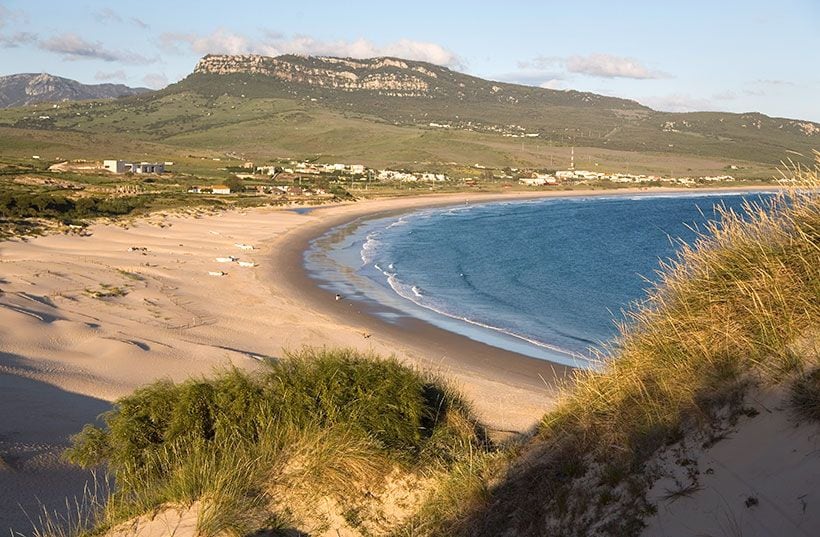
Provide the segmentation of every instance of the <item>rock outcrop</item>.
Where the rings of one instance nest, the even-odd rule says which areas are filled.
[[[378,58],[359,60],[344,58],[320,57],[305,57],[289,55],[274,57],[255,55],[208,55],[200,60],[195,69],[194,74],[256,74],[270,76],[286,82],[349,91],[365,90],[409,96],[422,96],[432,92],[434,86],[430,81],[438,78],[437,70],[446,70],[442,67],[418,65],[418,62],[410,62],[393,58]]]

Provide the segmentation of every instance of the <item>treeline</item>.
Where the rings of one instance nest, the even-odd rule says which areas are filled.
[[[24,218],[28,217],[57,218],[65,220],[105,216],[113,216],[124,215],[143,205],[141,199],[137,197],[106,198],[84,197],[73,199],[59,194],[20,192],[0,192],[0,217],[9,218]]]

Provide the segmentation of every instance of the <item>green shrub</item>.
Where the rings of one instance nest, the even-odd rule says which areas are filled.
[[[178,384],[161,380],[117,401],[113,410],[103,416],[104,427],[87,426],[72,441],[73,445],[66,453],[69,460],[86,467],[106,464],[118,485],[109,507],[119,517],[139,514],[166,502],[190,503],[201,497],[217,498],[216,484],[248,499],[247,505],[257,509],[272,482],[286,481],[324,490],[334,474],[336,483],[331,489],[343,492],[345,486],[356,486],[349,480],[378,482],[383,476],[386,463],[409,467],[425,463],[450,465],[487,446],[482,431],[465,402],[448,387],[392,359],[382,360],[353,351],[305,348],[253,375],[232,369],[211,379],[193,380]],[[235,507],[235,501],[222,498],[219,503]],[[219,518],[210,505],[210,516]]]

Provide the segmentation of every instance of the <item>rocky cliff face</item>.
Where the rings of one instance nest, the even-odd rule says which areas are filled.
[[[280,87],[270,87],[271,92],[280,91],[290,95],[316,96],[328,100],[350,101],[354,92],[360,100],[369,100],[365,112],[370,113],[381,105],[390,102],[390,108],[396,104],[396,99],[378,101],[378,97],[415,97],[452,103],[470,102],[479,105],[485,104],[512,106],[527,103],[531,106],[563,106],[648,111],[649,109],[633,101],[574,91],[559,91],[486,80],[429,63],[390,57],[362,59],[289,55],[270,57],[258,55],[207,55],[199,61],[192,75],[179,87],[196,88],[215,94],[219,83],[213,80],[214,75],[262,75]],[[231,81],[226,79],[224,89],[230,91]]]
[[[433,66],[427,66],[392,58],[380,58],[357,60],[343,58],[286,56],[272,57],[253,55],[210,55],[201,59],[195,69],[194,74],[258,74],[273,77],[286,82],[311,86],[349,91],[366,90],[397,95],[414,96],[424,96],[434,90],[431,81],[439,77],[435,70],[444,69]]]
[[[76,81],[43,73],[38,74],[17,74],[0,77],[0,108],[6,108],[18,106],[24,106],[41,102],[51,102],[69,100],[106,99],[132,95],[148,91],[146,88],[133,88],[119,84],[108,84],[88,85],[82,84]]]

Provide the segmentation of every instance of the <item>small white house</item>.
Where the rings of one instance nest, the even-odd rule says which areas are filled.
[[[131,170],[126,170],[126,162],[119,160],[103,160],[103,167],[104,169],[116,174],[121,174]]]
[[[139,173],[158,174],[164,173],[165,169],[165,163],[156,163],[143,162],[139,163],[131,163],[131,171],[135,173]]]
[[[144,174],[160,174],[165,172],[165,163],[154,162],[156,163],[142,162],[138,163],[119,160],[103,160],[103,168],[106,170],[116,174],[121,174],[129,172]]]
[[[188,190],[188,193],[207,194],[209,193],[214,194],[231,194],[231,188],[225,185],[214,185],[212,186],[194,186]]]

